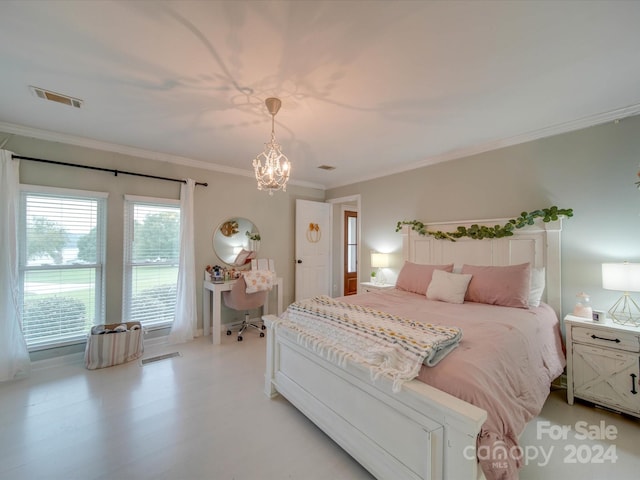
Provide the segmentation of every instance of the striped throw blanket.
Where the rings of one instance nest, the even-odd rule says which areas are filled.
[[[361,306],[341,302],[325,296],[319,296],[292,303],[276,323],[276,328],[281,325],[297,333],[297,341],[332,362],[342,366],[349,360],[369,367],[373,381],[383,374],[393,380],[393,391],[398,392],[404,382],[413,379],[418,375],[421,365],[433,366],[458,345],[462,335],[459,328],[416,322],[400,317]]]

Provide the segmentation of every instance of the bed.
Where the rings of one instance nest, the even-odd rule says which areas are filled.
[[[392,379],[382,376],[373,379],[369,367],[353,361],[335,361],[300,341],[299,333],[285,326],[281,318],[264,316],[267,329],[267,352],[265,392],[268,396],[283,395],[378,479],[512,479],[518,476],[517,438],[528,421],[537,415],[549,392],[551,381],[563,371],[564,359],[558,319],[560,315],[560,239],[561,219],[547,223],[539,222],[516,231],[510,237],[479,240],[459,239],[455,242],[419,235],[408,227],[402,229],[404,265],[453,265],[456,271],[476,271],[478,280],[483,274],[468,265],[516,268],[526,264],[544,277],[544,293],[539,306],[530,309],[465,301],[462,305],[435,301],[415,292],[397,289],[340,298],[340,303],[353,304],[414,320],[459,327],[463,333],[459,345],[433,367],[422,367],[417,378],[404,382],[397,393]],[[457,226],[504,224],[507,220],[494,220],[431,224],[429,230],[452,231]],[[531,385],[524,385],[516,377],[529,375]],[[480,383],[491,392],[481,391]]]

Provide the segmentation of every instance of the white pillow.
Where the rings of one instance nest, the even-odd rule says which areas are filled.
[[[431,282],[426,293],[427,298],[431,300],[437,300],[451,303],[460,304],[464,303],[464,299],[467,288],[472,277],[472,274],[458,274],[450,273],[440,270],[434,270]]]
[[[544,292],[546,275],[544,266],[539,268],[532,268],[531,271],[530,284],[530,288],[528,304],[529,307],[539,307],[543,293]]]

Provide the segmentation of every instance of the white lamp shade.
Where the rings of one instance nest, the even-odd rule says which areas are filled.
[[[626,292],[640,292],[640,263],[602,263],[602,285],[604,289]]]
[[[387,268],[389,264],[389,258],[388,254],[384,253],[371,253],[371,266],[374,268]]]

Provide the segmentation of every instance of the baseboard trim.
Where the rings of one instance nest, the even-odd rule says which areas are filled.
[[[57,356],[31,362],[31,370],[36,371],[59,367],[79,364],[84,362],[84,352],[77,352],[70,354]],[[168,341],[168,333],[165,335],[144,339],[144,347],[146,353],[151,353],[158,349],[170,345]],[[239,326],[242,322],[233,322],[235,323],[224,324],[220,327],[225,333],[227,329]],[[202,329],[197,329],[194,338],[202,337],[204,333]],[[258,318],[251,320],[260,320]]]
[[[38,371],[65,366],[73,365],[83,363],[84,359],[84,352],[79,352],[70,354],[48,358],[31,362],[31,371]]]

